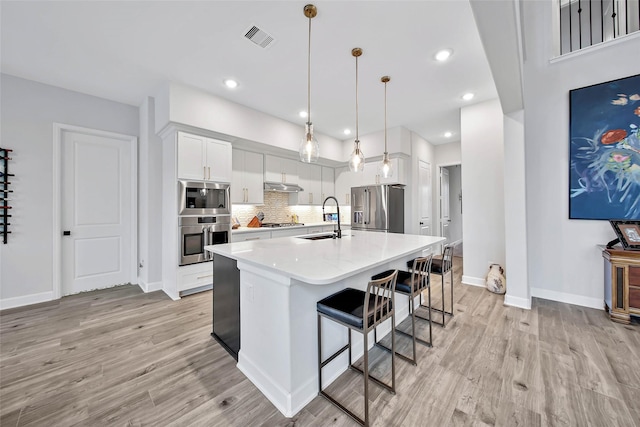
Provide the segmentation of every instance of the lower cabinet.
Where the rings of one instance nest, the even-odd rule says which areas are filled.
[[[602,255],[604,259],[604,266],[605,306],[609,313],[611,320],[621,323],[628,324],[631,320],[631,316],[640,316],[640,252],[625,250],[604,248]]]
[[[240,347],[240,274],[235,260],[216,254],[215,253],[213,264],[213,273],[215,276],[215,281],[213,293],[213,329],[212,336],[237,360]]]
[[[212,285],[213,279],[212,262],[204,262],[201,263],[178,267],[178,273],[177,277],[178,291],[182,293],[192,290],[202,290],[200,288]]]
[[[237,242],[257,240],[264,239],[271,239],[271,232],[267,231],[260,231],[258,232],[232,233],[231,242]]]

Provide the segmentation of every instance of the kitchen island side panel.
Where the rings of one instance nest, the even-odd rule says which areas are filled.
[[[215,254],[213,264],[214,289],[213,290],[213,331],[212,336],[237,360],[240,347],[240,272],[237,267],[237,261],[217,254]]]

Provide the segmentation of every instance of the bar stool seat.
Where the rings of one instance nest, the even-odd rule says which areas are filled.
[[[366,292],[351,288],[347,288],[325,298],[317,303],[318,351],[318,374],[319,395],[324,397],[360,424],[365,426],[369,426],[369,379],[395,394],[395,346],[393,346],[391,361],[391,386],[369,374],[368,343],[368,333],[385,320],[389,319],[395,325],[394,298],[394,293],[398,271],[392,270],[388,276],[368,282]],[[323,390],[322,377],[322,369],[347,349],[349,357],[349,367],[364,374],[364,418],[359,417]],[[347,344],[327,358],[323,360],[322,355],[322,317],[338,323],[349,328]],[[364,342],[363,369],[359,369],[353,365],[351,354],[351,333],[352,329],[362,333]],[[392,326],[392,342],[395,342],[395,330]]]
[[[433,340],[432,335],[431,310],[430,268],[432,260],[432,254],[425,257],[420,257],[410,261],[411,265],[411,272],[403,271],[398,271],[395,291],[405,295],[409,298],[409,311],[412,326],[411,333],[407,333],[397,328],[396,332],[408,336],[412,338],[412,349],[413,357],[411,358],[399,353],[396,354],[401,358],[415,365],[417,364],[417,355],[416,344],[417,342],[431,348]],[[428,322],[429,332],[429,337],[428,341],[417,337],[416,332],[416,319],[420,319]],[[424,317],[416,314],[415,299],[416,297],[420,298],[418,307],[422,307],[428,309],[428,317]],[[422,305],[422,291],[428,290],[428,305]],[[377,279],[388,275],[391,270],[377,274],[371,279]],[[389,351],[392,350],[378,343],[378,345]]]
[[[365,297],[365,292],[351,288],[347,288],[321,300],[317,304],[317,311],[332,319],[359,329],[363,328],[364,318],[363,314]],[[369,325],[373,324],[375,305],[375,300],[369,300],[369,304],[367,312],[369,313]],[[384,306],[380,315],[385,317],[387,309]],[[389,308],[393,310],[393,303],[389,300]]]

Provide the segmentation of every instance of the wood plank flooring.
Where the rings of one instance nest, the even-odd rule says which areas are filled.
[[[172,301],[161,292],[143,294],[137,286],[124,286],[62,298],[58,301],[0,312],[0,426],[353,426],[354,422],[320,396],[293,418],[284,418],[262,394],[235,368],[235,362],[211,337],[211,291]],[[434,326],[434,348],[418,346],[420,364],[416,367],[397,359],[397,394],[393,396],[371,384],[371,416],[375,426],[617,426],[640,427],[640,324],[622,325],[610,322],[604,312],[535,298],[532,311],[503,306],[503,298],[480,288],[460,285],[461,259],[455,259],[455,317],[447,317],[446,328]],[[362,410],[362,376],[348,370],[329,388],[360,414]],[[380,362],[376,372],[386,373],[389,353],[373,348],[371,360]],[[408,353],[408,339],[397,334],[401,351]],[[434,306],[438,304],[439,282],[434,278]],[[422,323],[419,334],[426,333]]]

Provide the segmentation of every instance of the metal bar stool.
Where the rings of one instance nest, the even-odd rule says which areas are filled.
[[[445,327],[445,315],[453,316],[453,290],[454,286],[453,277],[453,252],[455,245],[447,245],[443,247],[442,258],[433,258],[430,269],[430,274],[440,275],[442,279],[441,281],[442,299],[442,308],[431,308],[431,310],[442,314],[442,323],[434,320],[432,322],[440,326]],[[450,280],[451,296],[450,311],[446,311],[445,304],[445,290],[444,292],[445,284],[445,276],[449,274]],[[412,266],[412,261],[408,261],[407,265],[410,269]]]
[[[413,359],[398,352],[397,356],[410,363],[417,366],[417,360],[416,341],[428,347],[432,347],[431,299],[430,278],[430,270],[432,262],[432,254],[427,255],[429,256],[416,258],[412,261],[411,272],[402,271],[398,271],[396,287],[395,292],[405,295],[409,298],[409,311],[412,318],[412,330],[410,334],[398,329],[395,331],[401,334],[412,338]],[[416,337],[416,318],[428,321],[429,327],[429,341]],[[419,297],[419,306],[429,310],[429,317],[424,317],[416,314],[415,307],[415,297]],[[428,305],[422,305],[422,291],[428,290]],[[393,271],[389,270],[372,277],[373,280],[387,275]],[[389,351],[392,351],[378,342],[377,345]]]
[[[369,426],[369,378],[395,395],[395,344],[393,348],[391,362],[391,385],[386,384],[380,380],[369,374],[368,341],[368,333],[385,320],[390,318],[393,326],[395,322],[395,313],[394,294],[397,278],[397,273],[395,269],[390,275],[368,283],[366,292],[351,288],[347,288],[323,299],[317,303],[318,351],[319,393],[360,424],[365,426]],[[364,420],[359,417],[323,390],[322,385],[322,369],[347,349],[349,352],[349,367],[364,374]],[[322,332],[321,321],[322,317],[329,319],[349,328],[348,335],[348,343],[343,347],[323,361],[321,344],[322,340]],[[362,371],[354,366],[351,359],[351,330],[355,330],[363,334],[364,346],[363,367]],[[395,337],[394,328],[392,327],[392,343],[395,343]]]

